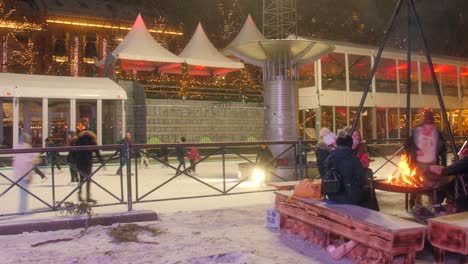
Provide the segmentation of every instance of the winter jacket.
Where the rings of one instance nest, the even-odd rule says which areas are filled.
[[[357,147],[353,150],[354,153],[360,161],[362,165],[363,168],[369,168],[369,165],[370,161],[369,160],[369,156],[366,144],[365,142],[360,142]]]
[[[256,163],[260,165],[271,166],[273,161],[272,161],[274,157],[272,153],[269,149],[268,147],[264,148],[259,148],[258,152],[257,150]]]
[[[319,173],[319,174],[322,179],[326,172],[326,164],[325,162],[327,158],[331,152],[332,148],[324,143],[325,142],[320,142],[316,152],[316,160]]]
[[[186,149],[184,146],[178,145],[175,148],[175,154],[177,158],[177,159],[179,162],[183,162],[185,161]]]
[[[467,188],[468,190],[468,156],[467,156],[462,159],[443,169],[441,173],[441,175],[447,176],[450,175],[455,175],[462,174],[464,179],[465,184],[465,188]],[[456,205],[458,213],[459,212],[468,211],[468,196],[464,196],[462,191],[459,196],[456,200]],[[447,190],[454,190],[454,181]]]
[[[188,154],[187,155],[188,159],[191,160],[200,160],[201,158],[201,157],[197,149],[198,148],[192,147]]]
[[[103,163],[103,159],[98,150],[78,150],[80,151],[76,151],[75,158],[76,163],[78,166],[78,168],[89,167],[93,166],[92,165],[92,153],[94,152],[101,163]],[[93,136],[94,134],[89,133],[84,133],[82,132],[78,138],[76,145],[79,146],[93,146],[97,145],[95,137]]]
[[[23,153],[19,154],[15,154],[13,162],[13,166],[14,174],[17,180],[21,178],[25,181],[30,181],[32,173],[33,172],[31,172],[34,166],[35,161],[37,161],[38,153]],[[30,149],[31,145],[27,143],[19,143],[16,148],[19,149]],[[27,172],[29,174],[23,178],[22,178]]]
[[[360,205],[364,198],[364,187],[368,184],[360,161],[353,153],[351,147],[340,145],[338,145],[336,149],[332,151],[326,161],[327,171],[334,164],[336,170],[342,178],[341,190],[336,194],[328,195],[328,199],[335,202],[340,203]]]

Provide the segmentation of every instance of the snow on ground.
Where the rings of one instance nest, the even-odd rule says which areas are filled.
[[[0,236],[0,251],[1,263],[167,263],[176,264],[232,263],[351,263],[345,259],[335,262],[319,247],[292,235],[286,235],[265,227],[266,210],[272,206],[274,195],[270,192],[258,193],[134,204],[134,209],[150,209],[160,214],[161,221],[140,223],[165,230],[162,234],[155,237],[148,235],[142,235],[141,240],[158,244],[128,242],[119,244],[108,235],[110,227],[95,226],[90,228],[84,236],[70,241],[48,244],[31,248],[32,244],[54,239],[59,239],[77,236],[81,230],[65,230],[40,233],[36,232],[9,236]],[[181,177],[163,187],[153,198],[185,196],[216,193],[205,186],[187,177]],[[404,195],[378,191],[377,195],[383,212],[405,218],[410,219],[411,215],[404,211]],[[173,175],[173,171],[153,164],[150,169],[139,170],[141,190],[150,190]],[[220,162],[208,162],[199,166],[198,177],[222,188],[222,183],[219,179]],[[116,167],[109,166],[106,171],[100,172],[95,179],[103,185],[119,190],[119,177],[114,175]],[[0,223],[21,221],[41,218],[60,217],[53,213],[41,213],[30,215],[1,217]],[[65,171],[57,176],[57,196],[63,195],[74,187],[67,185],[69,176]],[[10,194],[3,197],[1,213],[14,211],[17,205],[17,194]],[[124,205],[94,208],[95,214],[123,212],[127,209]],[[46,198],[50,193],[50,183],[38,183],[30,188]],[[236,179],[238,161],[231,161],[226,167],[232,182]],[[112,201],[108,196],[93,185],[93,195],[99,201]],[[417,263],[432,263],[432,257],[429,251],[418,255]],[[245,191],[263,188],[248,182],[238,188]],[[379,159],[372,163],[374,170],[384,161]],[[388,167],[378,175],[386,175],[394,169]],[[31,201],[32,209],[41,208],[40,204]],[[7,188],[4,181],[0,188]],[[76,201],[76,194],[70,197]],[[8,175],[9,170],[1,171]]]

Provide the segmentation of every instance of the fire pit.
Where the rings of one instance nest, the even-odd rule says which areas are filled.
[[[409,186],[395,185],[391,183],[387,182],[387,180],[383,179],[379,179],[381,180],[373,180],[372,183],[373,188],[379,190],[390,192],[405,193],[420,193],[431,192],[436,188],[430,187],[424,187],[426,186],[419,187]]]

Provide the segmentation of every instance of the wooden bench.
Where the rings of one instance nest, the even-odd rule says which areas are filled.
[[[414,263],[416,253],[424,248],[424,240],[427,227],[423,225],[353,205],[339,204],[330,202],[291,197],[293,191],[276,191],[275,208],[280,214],[280,230],[287,233],[296,234],[311,242],[320,245],[328,251],[333,258],[338,259],[345,255],[359,263],[393,263],[394,260],[398,260],[402,263]],[[331,245],[334,239],[338,239],[343,237],[349,240],[337,248]]]
[[[445,216],[436,217],[428,220],[429,224],[429,234],[428,234],[430,243],[434,246],[434,254],[435,258],[434,263],[444,263],[445,251],[455,252],[461,254],[462,258],[459,263],[468,263],[468,212],[459,213]]]
[[[294,189],[294,187],[301,181],[283,181],[279,182],[270,182],[266,184],[268,185],[278,189],[279,190],[289,190]]]

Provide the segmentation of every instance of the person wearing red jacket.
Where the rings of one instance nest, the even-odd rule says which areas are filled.
[[[199,153],[197,148],[196,147],[192,147],[188,153],[187,156],[190,162],[190,166],[189,170],[194,174],[196,174],[196,162],[201,159],[201,157]]]

